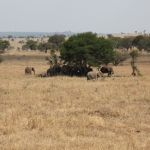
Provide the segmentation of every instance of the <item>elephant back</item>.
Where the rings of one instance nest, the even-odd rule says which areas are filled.
[[[30,67],[26,67],[25,70],[25,74],[31,74],[32,70],[32,68]]]
[[[103,67],[99,70],[103,73],[108,73],[108,76],[111,76],[111,74],[114,74],[113,68],[111,67]]]
[[[87,80],[97,79],[98,75],[97,77],[97,72],[93,71],[91,71],[87,73]]]
[[[103,73],[108,73],[109,72],[108,67],[103,67],[99,70]]]

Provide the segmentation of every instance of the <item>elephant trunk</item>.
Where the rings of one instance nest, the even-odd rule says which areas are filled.
[[[32,70],[34,73],[35,76],[35,69],[33,67]]]

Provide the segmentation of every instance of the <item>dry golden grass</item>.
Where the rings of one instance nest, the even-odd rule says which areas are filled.
[[[140,57],[137,65],[143,76],[141,77],[131,77],[132,70],[129,63],[129,60],[125,62],[123,66],[114,67],[115,74],[111,78],[106,77],[103,81],[100,77],[97,81],[87,81],[85,76],[81,78],[73,77],[66,77],[62,76],[43,78],[37,77],[33,75],[24,75],[24,70],[26,66],[34,66],[37,74],[50,68],[44,58],[47,54],[40,52],[21,52],[11,51],[2,55],[5,61],[0,64],[0,149],[11,150],[88,150],[148,150],[150,146],[150,68],[150,55]]]

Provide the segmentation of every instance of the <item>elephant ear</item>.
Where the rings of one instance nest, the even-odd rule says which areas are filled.
[[[33,71],[35,71],[33,67],[32,70]]]

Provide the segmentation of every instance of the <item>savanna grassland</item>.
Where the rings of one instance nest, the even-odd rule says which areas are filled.
[[[44,58],[50,54],[37,51],[33,52],[31,51],[19,52],[14,50],[5,53],[2,56],[4,60],[0,65],[0,149],[7,150],[149,150],[150,148],[150,54],[143,54],[138,58],[137,67],[143,75],[142,77],[135,77],[131,76],[132,71],[129,60],[123,63],[123,66],[113,66],[115,73],[112,77],[99,78],[98,81],[87,81],[85,77],[68,77],[62,76],[42,78],[36,76],[41,72],[46,71],[49,67],[49,66]],[[24,70],[26,66],[35,66],[36,75],[25,75]]]

